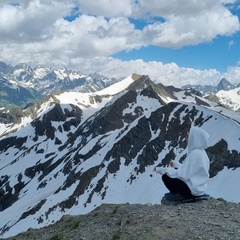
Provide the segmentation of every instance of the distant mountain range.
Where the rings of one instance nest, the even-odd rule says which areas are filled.
[[[20,64],[14,67],[3,62],[0,62],[0,107],[25,107],[26,105],[34,103],[48,95],[62,91],[69,90],[69,91],[90,92],[94,92],[109,86],[118,81],[117,79],[104,77],[96,73],[90,75],[86,75],[78,71],[73,71],[65,69],[55,70],[49,67],[38,66],[33,68],[25,64]]]
[[[191,89],[186,90],[154,83],[148,76],[141,76],[133,75],[108,87],[93,93],[86,93],[67,91],[49,95],[42,100],[25,109],[13,113],[3,109],[0,125],[0,237],[13,236],[30,228],[40,228],[58,221],[64,215],[74,215],[88,213],[102,204],[121,203],[159,204],[166,190],[159,176],[153,172],[154,165],[168,165],[170,160],[183,161],[187,153],[186,142],[186,135],[192,125],[198,126],[210,133],[209,146],[206,150],[211,162],[208,192],[211,196],[216,198],[221,197],[228,201],[240,202],[239,184],[231,184],[240,182],[240,118],[239,114],[203,97],[198,91]]]
[[[120,81],[119,79],[105,77],[98,74],[97,73],[89,75],[84,74],[79,71],[73,71],[65,69],[53,69],[49,67],[39,66],[32,68],[26,64],[19,64],[14,67],[10,65],[0,61],[0,121],[5,123],[9,122],[13,122],[24,113],[20,109],[28,108],[39,101],[43,101],[48,96],[52,94],[59,93],[62,91],[69,91],[87,93],[92,93],[100,90]],[[215,86],[211,85],[186,85],[181,88],[185,90],[191,89],[193,91],[198,95],[234,111],[239,111],[240,107],[240,83],[236,84],[232,84],[224,78],[220,80],[219,84]],[[10,110],[8,116],[4,112],[4,107]],[[139,77],[135,73],[135,77]]]
[[[222,78],[219,83],[219,84],[215,86],[211,85],[186,85],[182,87],[183,89],[192,88],[193,88],[198,91],[202,93],[203,95],[210,92],[215,93],[216,93],[222,90],[227,91],[240,87],[240,83],[236,84],[232,84],[224,78]]]
[[[84,74],[79,71],[75,71],[64,69],[53,69],[49,67],[39,66],[32,68],[25,64],[21,64],[14,66],[14,67],[3,62],[0,62],[0,110],[2,107],[11,108],[15,107],[24,108],[29,106],[44,98],[48,95],[63,91],[86,92],[90,93],[98,91],[112,85],[121,79],[111,78],[97,74],[97,73],[88,75]],[[240,99],[233,90],[232,94],[228,91],[240,88],[240,84],[232,84],[224,78],[222,78],[217,86],[207,85],[204,86],[200,85],[186,85],[181,88],[184,89],[193,89],[212,101],[219,103],[232,110],[236,111],[240,108],[239,101]]]

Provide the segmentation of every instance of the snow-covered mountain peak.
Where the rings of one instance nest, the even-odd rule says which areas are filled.
[[[133,76],[132,75],[128,77],[123,80],[120,81],[106,88],[105,88],[102,90],[96,92],[97,95],[113,95],[125,90],[132,82],[134,82]]]
[[[217,91],[226,90],[224,91],[230,90],[234,88],[234,85],[229,82],[226,78],[222,78],[218,85],[217,86]]]
[[[36,76],[36,78],[40,79],[44,78],[47,74],[53,71],[50,67],[45,67],[38,65],[40,66],[38,66],[33,69]]]

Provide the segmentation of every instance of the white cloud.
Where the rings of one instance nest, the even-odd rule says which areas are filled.
[[[235,83],[239,83],[240,75],[240,68],[239,66],[237,67],[229,67],[227,71],[224,75],[224,77],[230,81],[230,82]],[[239,64],[240,66],[240,63]]]
[[[219,11],[219,7],[220,8],[228,9],[224,6],[227,4],[233,4],[238,1],[234,0],[210,0],[212,1],[206,0],[197,1],[195,0],[170,0],[172,1],[166,0],[138,0],[140,1],[143,8],[152,13],[152,15],[164,17],[167,17],[172,15],[181,16],[199,16],[204,14],[208,12],[215,12]]]
[[[129,61],[122,61],[118,59],[110,58],[96,58],[92,59],[86,60],[79,59],[76,61],[72,61],[71,65],[76,67],[79,66],[84,72],[88,73],[92,72],[91,64],[93,65],[95,70],[99,73],[106,76],[120,78],[124,78],[131,75],[133,73],[144,75],[148,75],[153,81],[157,83],[161,83],[167,86],[172,85],[179,87],[189,84],[202,84],[206,85],[209,84],[213,85],[217,85],[224,76],[219,72],[213,69],[205,70],[203,71],[190,68],[183,68],[174,63],[164,64],[160,62],[154,61],[148,62],[144,62],[142,59]]]
[[[90,1],[82,0],[73,1],[76,3],[77,2],[80,6],[80,11],[85,14],[95,15],[109,17],[107,18],[120,17],[128,17],[132,15],[133,14],[134,6],[135,6],[134,1],[130,0],[123,0],[119,1],[115,0],[98,0]]]
[[[195,45],[204,42],[210,41],[219,35],[230,35],[239,30],[239,21],[237,16],[232,15],[232,13],[217,0],[210,1],[206,0],[200,1],[192,1],[184,0],[180,1],[176,0],[173,1],[163,0],[161,4],[157,5],[157,0],[142,0],[143,5],[151,11],[164,18],[165,22],[156,22],[145,27],[144,30],[146,41],[150,44],[168,47],[181,47],[189,45]]]
[[[103,55],[108,56],[124,49],[131,49],[149,45],[154,45],[168,47],[179,47],[197,44],[203,42],[210,41],[218,35],[229,35],[239,30],[239,24],[237,16],[235,16],[223,5],[221,0],[204,0],[200,1],[178,0],[141,0],[138,2],[134,0],[101,0],[89,1],[81,0],[75,1],[71,0],[61,1],[34,0],[26,1],[16,0],[17,6],[12,4],[6,4],[7,1],[3,1],[0,6],[0,30],[1,36],[0,43],[6,41],[19,43],[49,41],[52,37],[55,41],[62,40],[62,32],[58,24],[67,15],[71,12],[74,6],[79,8],[79,12],[83,13],[83,17],[87,24],[77,18],[70,24],[65,24],[71,28],[68,32],[76,37],[81,32],[90,41],[95,48],[89,50],[91,55],[99,56]],[[162,17],[165,22],[157,22],[147,25],[141,33],[132,25],[126,17],[146,17],[146,14],[151,17]],[[112,46],[111,41],[115,41],[117,46]],[[77,39],[72,37],[72,44]],[[105,50],[99,50],[103,45]],[[138,16],[140,12],[143,16]],[[223,1],[227,3],[232,1]]]
[[[232,40],[230,40],[228,44],[228,49],[229,49],[234,45],[234,41]]]
[[[62,4],[55,1],[48,1],[51,3],[44,3],[44,1],[37,0],[28,1],[28,4],[20,5],[16,6],[7,4],[2,6],[2,8],[0,4],[0,35],[1,33],[0,43],[12,42],[19,43],[19,49],[22,43],[33,42],[39,42],[44,40],[49,37],[54,29],[54,24],[57,19],[61,18],[70,11],[65,7],[69,7],[73,5]],[[11,47],[12,45],[8,46]]]
[[[219,76],[218,72],[211,70],[205,72],[177,67],[173,64],[165,65],[159,62],[152,62],[146,63],[140,60],[136,61],[125,62],[107,57],[124,50],[130,50],[152,45],[175,48],[207,42],[220,35],[230,35],[239,30],[239,22],[237,16],[233,15],[224,4],[235,4],[235,0],[204,0],[200,1],[190,0],[115,0],[96,0],[92,1],[80,0],[67,0],[63,1],[51,0],[1,0],[0,5],[0,60],[14,65],[24,61],[32,65],[43,64],[79,69],[83,68],[95,71],[100,67],[101,72],[119,76],[121,72],[125,71],[130,74],[134,71],[140,73],[148,72],[155,78],[161,78],[171,83],[175,73],[185,77],[185,83],[196,77],[199,82]],[[130,22],[130,18],[140,18],[145,19],[145,28],[139,30]],[[72,21],[68,21],[64,18],[74,10],[81,14]],[[157,18],[163,21],[153,21]],[[193,77],[188,77],[191,73]]]

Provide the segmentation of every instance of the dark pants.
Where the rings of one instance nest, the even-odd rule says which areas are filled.
[[[186,183],[180,180],[181,179],[174,178],[170,178],[167,174],[163,174],[165,175],[162,175],[162,179],[165,185],[171,193],[175,194],[179,194],[184,197],[187,198],[194,198],[194,196],[192,195],[190,190]]]

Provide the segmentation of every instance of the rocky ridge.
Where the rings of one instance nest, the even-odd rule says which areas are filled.
[[[38,239],[45,240],[113,240],[117,239],[128,240],[155,240],[159,239],[166,240],[198,239],[207,240],[227,240],[235,240],[240,239],[240,204],[227,202],[222,199],[216,199],[212,198],[209,200],[205,200],[193,203],[179,204],[169,204],[165,203],[152,205],[148,204],[142,205],[138,204],[106,205],[102,205],[90,213],[85,215],[71,216],[64,216],[61,220],[54,224],[37,230],[31,229],[7,240],[34,240]]]

